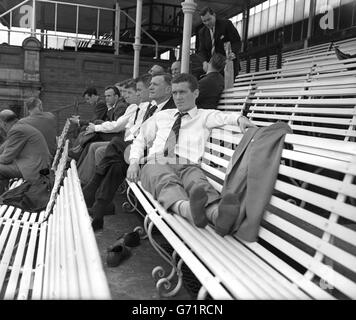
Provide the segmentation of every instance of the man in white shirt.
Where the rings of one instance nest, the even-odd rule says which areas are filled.
[[[227,197],[219,202],[221,196],[210,184],[200,166],[201,159],[203,155],[206,141],[212,129],[226,125],[239,125],[243,133],[249,127],[255,126],[247,118],[238,113],[229,113],[215,110],[199,109],[195,106],[195,101],[199,94],[198,83],[195,77],[189,74],[179,74],[172,80],[172,93],[177,109],[167,110],[157,113],[141,127],[140,133],[133,142],[129,158],[130,164],[127,173],[127,178],[131,181],[137,182],[139,176],[140,164],[144,155],[144,150],[147,145],[151,145],[147,158],[147,162],[141,170],[140,179],[143,187],[153,195],[162,205],[165,209],[182,216],[199,227],[205,227],[209,220],[214,224],[217,232],[222,235],[226,234],[234,215],[235,207],[234,198]]]
[[[90,212],[94,218],[92,224],[94,231],[98,230],[103,228],[103,214],[108,204],[112,201],[117,189],[125,179],[126,175],[127,165],[124,159],[125,150],[139,133],[141,125],[157,112],[163,109],[172,108],[176,108],[171,97],[171,75],[167,74],[155,74],[149,82],[150,75],[141,77],[137,82],[137,89],[143,101],[147,101],[147,90],[149,93],[148,99],[152,102],[144,102],[139,105],[139,109],[130,118],[127,123],[125,133],[125,139],[114,138],[106,148],[104,157],[97,165],[94,175],[90,181],[83,189],[83,194]],[[101,148],[97,150],[100,152]]]
[[[132,80],[127,82],[124,86],[126,91],[125,96],[125,100],[128,105],[124,114],[116,120],[112,121],[107,121],[100,124],[89,123],[89,124],[86,130],[86,134],[91,134],[94,132],[101,133],[118,133],[124,131],[127,124],[130,118],[135,113],[138,108],[139,100],[136,89],[136,80]],[[87,184],[94,173],[95,169],[95,163],[98,163],[110,141],[98,141],[90,144],[87,154],[78,167],[78,174],[82,184],[84,185]]]

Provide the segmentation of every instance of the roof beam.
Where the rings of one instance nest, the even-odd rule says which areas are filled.
[[[235,4],[230,0],[219,0],[218,2],[215,0],[203,0],[205,1],[200,1],[203,5],[203,6],[207,4],[214,4],[216,7],[216,4],[220,5],[221,4],[225,5],[229,5],[231,6]],[[240,3],[239,3],[236,5],[242,8],[242,4]]]

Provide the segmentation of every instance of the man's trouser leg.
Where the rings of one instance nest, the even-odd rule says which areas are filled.
[[[204,187],[204,189],[208,197],[207,205],[219,200],[219,194],[210,184],[207,180],[203,171],[199,167],[192,165],[146,164],[142,169],[140,178],[143,187],[148,191],[158,200],[166,210],[173,204],[178,201],[183,200],[189,201],[189,194],[193,188],[199,185]]]
[[[81,183],[84,185],[88,183],[95,172],[95,156],[96,150],[100,147],[108,146],[109,142],[94,142],[89,145],[89,149],[87,154],[78,168],[78,173]]]

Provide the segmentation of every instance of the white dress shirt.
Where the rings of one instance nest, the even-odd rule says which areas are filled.
[[[149,105],[151,104],[151,107],[155,105],[157,105],[157,111],[156,109],[155,113],[156,113],[162,109],[168,101],[170,99],[167,99],[158,105],[157,104],[155,100],[153,100],[150,102],[145,102],[140,104],[139,107],[140,110],[136,119],[136,121],[134,124],[134,118],[135,120],[136,113],[131,117],[126,126],[125,139],[125,141],[133,140],[139,134],[143,119]]]
[[[136,111],[139,106],[136,105],[136,104],[132,104],[127,107],[127,108],[124,114],[115,121],[107,121],[101,124],[97,125],[95,125],[95,132],[113,133],[123,131],[130,118]]]
[[[204,153],[205,145],[212,129],[217,127],[221,127],[225,125],[238,125],[238,119],[242,114],[234,112],[225,112],[209,109],[199,109],[195,107],[182,117],[178,141],[174,149],[175,154],[194,163],[199,163]],[[141,126],[140,133],[134,141],[132,145],[129,158],[130,162],[138,161],[143,157],[145,146],[151,146],[148,154],[148,158],[159,158],[163,157],[164,146],[175,121],[178,109],[167,109],[155,114]]]

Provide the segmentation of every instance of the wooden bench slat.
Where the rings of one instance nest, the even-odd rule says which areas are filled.
[[[333,191],[337,193],[341,193],[351,197],[356,194],[356,186],[351,184],[347,184],[341,181],[309,172],[304,171],[299,169],[287,166],[281,164],[279,170],[279,174],[285,175],[292,178],[296,179],[301,180],[305,183],[314,184],[312,185],[318,186],[322,188],[327,185],[330,191]]]
[[[20,228],[20,222],[16,221],[12,224],[11,220],[6,222],[5,223],[7,228],[6,230],[6,234],[4,231],[5,227],[2,231],[1,235],[2,237],[4,233],[4,238],[8,236],[9,236],[0,262],[0,284],[3,284],[5,279],[6,275],[7,274],[15,244],[16,244],[16,240],[18,236]],[[1,246],[1,242],[2,238],[0,241],[0,248]],[[4,241],[5,243],[5,239],[3,239]]]
[[[17,297],[19,300],[19,295],[24,293],[25,292],[29,292],[33,275],[33,263],[35,255],[35,253],[37,245],[37,239],[39,231],[39,228],[37,223],[33,223],[35,224],[31,224],[31,230],[30,237],[28,243],[27,249],[26,256],[23,266],[22,271],[21,283],[18,291],[18,295]]]
[[[66,253],[65,257],[65,261],[67,265],[68,272],[67,273],[68,279],[67,277],[68,285],[68,298],[74,299],[80,295],[79,287],[77,281],[77,273],[78,273],[74,255],[71,253],[75,252],[75,246],[73,237],[70,235],[66,237],[65,249]],[[72,230],[72,222],[70,216],[70,210],[64,207],[65,201],[61,201],[59,206],[57,210],[59,214],[63,215],[63,229],[68,230]]]
[[[155,225],[165,236],[165,237],[170,244],[174,244],[176,250],[180,257],[182,257],[188,266],[197,277],[201,283],[202,282],[214,299],[225,299],[230,300],[231,296],[227,292],[220,284],[218,279],[215,278],[215,276],[208,272],[208,271],[190,250],[188,250],[185,246],[179,239],[173,230],[170,229],[166,224],[162,222],[161,218],[157,215],[156,211],[144,197],[138,185],[128,182],[129,185],[134,193],[137,197],[140,202],[144,207],[150,219]]]
[[[262,297],[258,291],[256,292],[250,289],[253,284],[249,282],[248,285],[243,281],[247,280],[242,278],[240,279],[235,277],[232,271],[228,267],[224,265],[219,264],[212,266],[219,270],[218,274],[222,277],[225,277],[224,281],[224,285],[229,287],[229,289],[235,291],[238,295],[242,295],[247,298],[254,299],[259,296]],[[157,204],[157,208],[160,213],[168,223],[169,224],[178,218],[164,212],[164,209]],[[212,254],[203,246],[199,249],[201,253],[205,253],[200,258],[204,258],[205,261],[214,259]],[[175,232],[185,232],[185,227],[178,223],[173,223]],[[194,232],[185,235],[187,241],[191,242],[197,232],[201,232],[201,230],[194,230]],[[149,193],[145,192],[145,194],[150,200],[154,200]],[[221,282],[223,279],[220,279]],[[213,270],[216,272],[217,270]]]
[[[250,110],[265,111],[281,112],[288,113],[299,113],[318,114],[322,114],[329,115],[327,114],[338,115],[351,115],[355,112],[355,108],[308,108],[296,106],[286,107],[282,106],[278,106],[278,108],[275,107],[277,106],[252,106],[251,105]],[[250,113],[253,115],[256,113]]]
[[[350,297],[355,297],[356,293],[356,288],[355,284],[343,276],[334,272],[325,266],[321,263],[313,259],[313,257],[305,253],[301,250],[293,246],[288,242],[262,227],[260,230],[259,236],[274,246],[290,256],[293,256],[295,260],[302,265],[307,266],[315,274],[327,280],[331,284]]]
[[[295,286],[291,286],[289,280],[284,276],[279,273],[276,273],[275,269],[269,265],[265,263],[262,264],[260,258],[256,255],[251,253],[251,251],[238,241],[234,241],[233,236],[225,236],[226,241],[220,237],[216,235],[215,231],[209,226],[207,228],[212,238],[214,237],[214,241],[219,242],[224,246],[228,245],[230,249],[236,257],[243,257],[248,264],[248,268],[253,268],[257,273],[258,277],[264,279],[277,289],[283,292],[284,296],[289,297],[297,297],[297,299],[309,299],[309,297]]]
[[[250,243],[244,242],[242,243],[249,248],[264,260],[268,262],[272,265],[279,270],[282,270],[284,275],[288,277],[293,283],[315,298],[323,300],[331,300],[335,299],[332,295],[321,289],[318,285],[311,282],[306,279],[302,274],[298,272],[284,261],[282,260],[262,246],[257,242]]]
[[[294,204],[279,198],[276,196],[272,196],[270,203],[273,206],[288,213],[289,215],[293,215],[294,217],[306,222],[322,230],[323,228],[327,232],[343,240],[352,244],[355,243],[356,237],[356,232],[349,229],[337,223],[331,221],[315,213],[298,206]]]
[[[88,278],[87,270],[87,266],[85,260],[83,249],[83,245],[80,238],[80,230],[75,216],[71,215],[74,240],[76,259],[77,268],[79,283],[80,292],[81,296],[89,298],[92,294],[90,291],[89,282],[90,278]],[[73,192],[70,192],[71,188],[67,176],[64,181],[65,188],[64,189],[65,198],[68,204],[72,201]]]
[[[77,170],[74,161],[71,162],[71,167],[68,171],[69,180],[72,187],[73,194],[77,194],[77,198],[73,198],[75,207],[78,214],[77,216],[78,224],[81,228],[81,237],[85,254],[87,266],[91,266],[88,269],[88,277],[94,280],[90,281],[92,296],[98,299],[106,299],[110,298],[110,292],[106,282],[106,278],[102,268],[102,264],[101,259],[94,234],[92,230],[91,222],[89,216],[81,189]]]
[[[343,217],[355,222],[356,221],[356,217],[354,213],[354,207],[345,203],[341,203],[335,200],[320,194],[307,190],[296,187],[292,185],[279,180],[278,179],[275,185],[275,189],[282,192],[290,195],[294,197],[312,204],[323,209],[327,211],[333,212]]]
[[[32,294],[31,299],[39,300],[43,296],[41,296],[43,280],[44,268],[44,259],[45,245],[45,241],[47,230],[47,223],[39,223],[39,237],[37,251],[37,255],[34,273],[33,286]],[[20,299],[27,299],[27,292],[25,287],[21,284],[18,297]]]
[[[255,112],[252,114],[252,118],[263,118],[268,119],[285,120],[292,121],[311,122],[315,124],[318,123],[324,123],[336,125],[356,125],[356,119],[352,118],[341,118],[321,117],[307,116],[303,116],[292,114],[288,115],[280,114],[271,114],[259,113]],[[297,109],[296,112],[298,111]]]
[[[16,248],[16,252],[14,260],[11,266],[11,271],[4,297],[6,300],[11,299],[15,296],[16,287],[22,266],[22,261],[24,257],[25,251],[26,242],[28,233],[30,228],[28,222],[19,228],[19,235],[16,236],[20,238],[16,244],[15,243]]]
[[[234,266],[235,270],[242,269],[236,276],[239,277],[238,274],[242,274],[246,277],[254,280],[258,286],[265,287],[265,297],[271,299],[279,299],[283,296],[283,299],[308,299],[309,297],[295,287],[290,286],[290,282],[284,277],[268,265],[264,263],[243,246],[237,242],[229,242],[224,240],[215,233],[210,226],[206,232],[202,232],[202,238],[201,242],[207,246],[212,248],[211,250],[218,256],[215,258],[220,260],[221,253],[225,253],[226,257],[232,259],[234,262]]]
[[[48,236],[53,234],[53,215],[48,216],[48,229],[47,234],[48,240],[46,241],[45,262],[44,274],[42,299],[50,299],[51,290],[50,285],[51,283],[54,264],[54,254],[50,255],[49,252],[54,252],[54,237],[52,237]]]
[[[320,252],[346,267],[353,270],[356,265],[356,258],[352,255],[337,247],[330,244],[326,241],[313,234],[309,231],[303,229],[295,224],[288,221],[268,211],[265,216],[265,221],[276,227],[281,230],[288,230],[288,234],[313,249]],[[290,257],[294,258],[293,256]]]
[[[274,271],[272,276],[268,271],[268,267],[261,264],[255,266],[252,259],[250,259],[250,255],[243,251],[233,250],[225,246],[221,246],[219,239],[213,234],[207,230],[201,229],[198,231],[180,216],[174,215],[166,219],[171,219],[175,218],[182,227],[181,231],[188,243],[191,249],[204,260],[209,261],[206,251],[214,260],[218,260],[218,264],[228,269],[232,273],[231,278],[235,278],[255,294],[255,299],[279,299],[282,295],[284,299],[295,297],[290,290],[282,286],[271,278],[276,275]],[[235,295],[239,296],[239,288],[233,288],[230,279],[224,285],[230,287],[230,291],[235,291]],[[185,228],[190,235],[192,239],[189,241],[184,233]],[[177,224],[174,224],[175,230]],[[238,275],[244,275],[243,277]],[[260,276],[262,273],[263,277]]]
[[[298,104],[299,105],[322,105],[320,106],[327,105],[356,105],[356,99],[354,98],[344,98],[340,99],[336,98],[320,99],[295,99],[291,98],[293,99],[251,99],[251,104],[276,104],[280,105],[281,104],[294,105]]]

